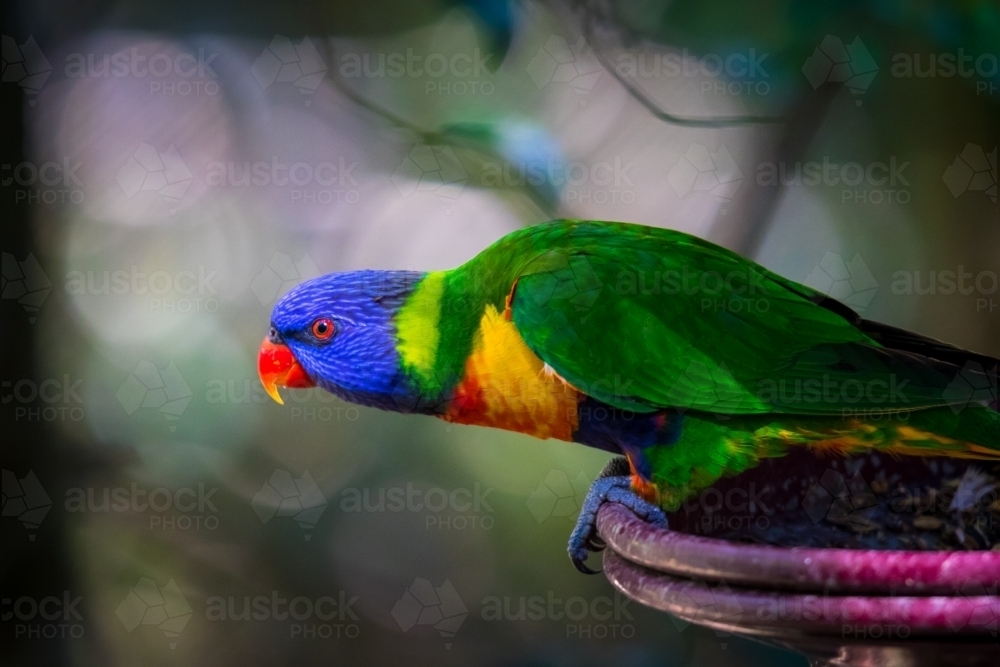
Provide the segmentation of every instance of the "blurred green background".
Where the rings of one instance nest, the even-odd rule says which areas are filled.
[[[255,356],[275,300],[298,281],[326,272],[358,268],[437,269],[458,265],[507,232],[558,216],[621,220],[682,229],[725,245],[846,302],[866,316],[996,356],[1000,353],[997,181],[1000,12],[995,2],[628,1],[615,3],[370,1],[364,3],[6,2],[3,44],[3,581],[2,640],[6,664],[296,664],[709,665],[806,664],[792,653],[687,624],[618,597],[604,577],[583,577],[569,564],[564,547],[583,495],[608,456],[584,447],[348,406],[314,389],[291,392],[283,407],[269,401],[255,378]]]

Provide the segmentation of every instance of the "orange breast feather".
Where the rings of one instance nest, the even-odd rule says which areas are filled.
[[[577,425],[577,404],[581,394],[550,369],[527,347],[510,318],[509,309],[502,314],[489,304],[482,316],[474,341],[472,352],[466,362],[463,378],[456,389],[450,408],[445,417],[448,421],[494,427],[525,433],[541,438],[554,438],[570,442]]]

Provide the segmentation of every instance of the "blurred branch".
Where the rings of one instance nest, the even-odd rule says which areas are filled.
[[[588,2],[584,0],[578,0],[574,3],[582,15],[582,36],[602,67],[638,102],[657,119],[671,124],[695,128],[719,128],[751,124],[775,124],[784,122],[786,118],[779,116],[767,116],[747,115],[711,118],[690,118],[678,116],[663,110],[636,85],[620,74],[608,57],[603,48],[594,48],[597,41],[594,30],[598,20],[604,28],[620,29],[611,19],[606,9],[598,16],[597,2]],[[574,16],[572,10],[566,11],[561,6],[561,2],[552,3],[555,11],[570,19]]]
[[[419,142],[431,145],[447,143],[443,132],[426,130],[396,114],[384,107],[364,97],[356,91],[342,79],[335,65],[336,61],[336,46],[333,37],[328,38],[330,52],[323,54],[326,60],[333,65],[330,70],[330,78],[336,88],[346,97],[357,105],[378,116],[390,124],[414,134]],[[325,43],[322,48],[326,50]]]
[[[771,154],[759,156],[761,161],[768,161],[778,164],[794,164],[804,161],[834,100],[842,88],[835,85],[826,85],[811,93],[799,97],[792,106],[788,114],[787,121],[780,126],[775,139],[769,141],[761,150]],[[744,203],[742,215],[743,225],[722,230],[724,237],[718,241],[748,257],[755,257],[759,252],[781,199],[788,188],[782,183],[777,187],[755,187],[751,195]]]
[[[410,133],[415,137],[415,142],[427,145],[447,145],[468,150],[484,158],[477,166],[481,169],[487,158],[499,160],[507,166],[514,166],[503,156],[491,150],[481,142],[474,141],[447,128],[439,130],[427,130],[362,95],[352,88],[340,75],[336,67],[336,45],[333,37],[329,37],[325,42],[321,42],[321,47],[325,52],[329,43],[329,52],[322,55],[331,63],[330,78],[337,90],[355,104],[397,128]],[[523,190],[531,201],[538,207],[543,217],[553,218],[558,216],[558,211],[544,195],[533,187],[526,186]]]
[[[610,16],[610,7],[597,0],[570,0],[571,8],[559,0],[553,0],[550,6],[570,24],[581,14],[583,38],[605,70],[638,102],[657,119],[674,125],[703,129],[718,129],[741,125],[757,125],[772,126],[778,134],[777,139],[762,138],[761,150],[773,161],[791,163],[801,160],[808,150],[839,88],[829,85],[798,99],[785,116],[776,117],[751,115],[711,118],[684,118],[664,111],[640,89],[618,72],[602,48],[595,48],[595,27],[599,24],[610,31],[627,30],[617,25]],[[713,240],[748,257],[754,257],[759,251],[785,189],[782,185],[775,188],[756,188],[746,201],[738,220],[724,227],[720,225]]]

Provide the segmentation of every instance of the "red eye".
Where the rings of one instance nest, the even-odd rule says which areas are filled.
[[[313,322],[311,329],[313,334],[317,339],[326,340],[332,336],[335,330],[334,325],[330,319],[326,318],[320,318]]]

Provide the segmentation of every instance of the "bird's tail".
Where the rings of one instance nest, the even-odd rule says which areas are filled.
[[[920,456],[942,456],[954,458],[1000,460],[1000,413],[980,405],[971,405],[959,410],[948,407],[935,408],[894,414],[886,418],[853,419],[840,421],[834,428],[815,428],[804,422],[784,439],[784,444],[801,444],[817,451],[848,455],[874,450],[897,455]]]
[[[713,484],[723,476],[734,475],[757,465],[761,459],[784,456],[791,447],[801,447],[821,456],[853,456],[879,452],[892,456],[927,456],[1000,461],[1000,413],[978,404],[972,404],[960,409],[950,406],[919,410],[844,416],[757,415],[729,416],[686,414],[681,438],[668,445],[656,445],[628,455],[634,467],[651,469],[652,499],[671,512],[691,494]]]

